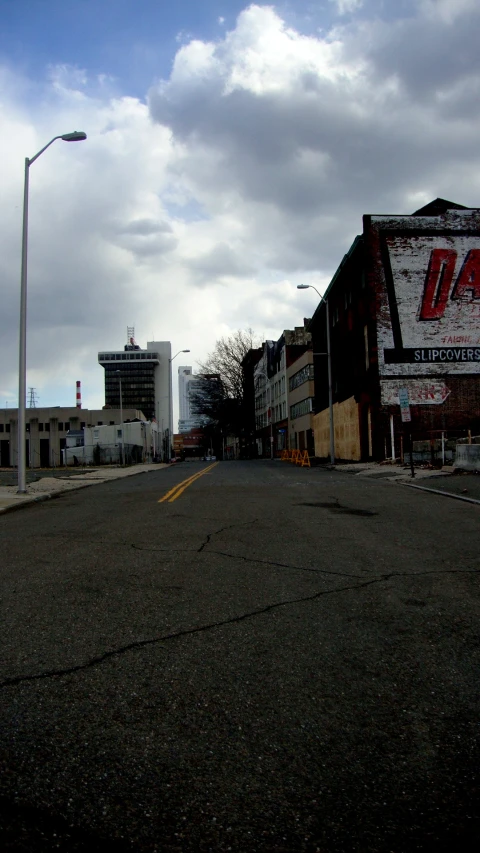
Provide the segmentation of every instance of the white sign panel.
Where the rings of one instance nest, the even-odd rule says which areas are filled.
[[[372,217],[372,224],[378,235],[378,249],[381,259],[379,290],[378,334],[380,376],[420,376],[480,374],[480,225],[477,211],[449,211],[444,217]]]
[[[381,380],[381,404],[386,405],[395,406],[399,404],[399,390],[402,386],[407,388],[409,400],[411,405],[442,405],[451,393],[444,381],[431,379],[410,379],[408,380]]]
[[[410,411],[409,402],[408,390],[405,388],[399,388],[398,393],[398,399],[400,407],[401,414],[401,418],[402,422],[411,422],[411,415]]]

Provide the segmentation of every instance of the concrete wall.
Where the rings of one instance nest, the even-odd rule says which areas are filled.
[[[358,405],[352,397],[340,403],[335,403],[333,407],[335,442],[335,458],[353,461],[360,461],[361,457],[360,432]],[[322,458],[329,458],[330,448],[329,409],[325,409],[313,417],[314,426],[315,456]]]
[[[480,472],[480,444],[458,444],[456,448],[454,464],[454,469]]]

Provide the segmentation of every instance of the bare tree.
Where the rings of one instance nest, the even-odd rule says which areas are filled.
[[[200,365],[201,376],[190,393],[193,412],[209,419],[206,430],[219,435],[230,433],[240,434],[243,424],[244,377],[242,367],[242,360],[248,351],[257,346],[255,333],[250,329],[235,331],[231,336],[222,338],[217,341],[213,350]]]
[[[210,375],[215,374],[219,376],[223,385],[226,397],[237,400],[241,400],[243,396],[243,381],[242,360],[249,350],[259,345],[253,329],[238,330],[229,336],[220,338],[216,343],[214,349],[206,358],[204,362],[199,363],[200,373]]]

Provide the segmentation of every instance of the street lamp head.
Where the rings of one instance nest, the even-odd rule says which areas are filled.
[[[60,138],[64,141],[70,142],[79,141],[87,140],[87,136],[85,132],[74,131],[69,133],[63,134]]]
[[[301,290],[310,288],[312,286],[304,284],[299,284],[298,286],[297,284],[297,289],[301,289]]]
[[[190,351],[190,349],[185,349],[181,351],[184,353],[189,353]]]

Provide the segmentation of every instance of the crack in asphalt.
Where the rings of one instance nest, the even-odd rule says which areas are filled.
[[[282,600],[231,618],[174,632],[145,640],[133,642],[119,648],[111,650],[92,658],[84,663],[62,669],[50,670],[35,674],[7,678],[0,682],[0,688],[18,685],[22,683],[42,680],[70,675],[96,667],[110,659],[121,656],[130,651],[135,651],[164,642],[194,635],[210,631],[230,625],[237,624],[286,606],[312,602],[324,596],[333,594],[359,590],[400,577],[416,578],[434,574],[480,574],[480,570],[476,569],[467,570],[453,569],[452,570],[419,572],[420,573],[395,572],[381,575],[370,579],[358,584],[319,591],[310,595],[298,598]]]
[[[164,642],[206,632],[234,624],[240,623],[254,617],[268,613],[281,607],[313,601],[328,594],[350,591],[363,588],[389,579],[389,576],[381,576],[356,585],[345,587],[338,587],[326,590],[322,590],[309,596],[293,599],[286,599],[228,619],[178,631],[145,640],[133,642],[119,648],[111,650],[92,658],[84,663],[62,669],[50,670],[35,674],[7,678],[0,682],[0,688],[15,686],[22,683],[43,680],[55,677],[61,677],[77,673],[97,666],[112,658],[121,656],[130,651],[138,650]]]
[[[324,569],[307,568],[305,567],[288,564],[284,564],[279,562],[247,557],[242,555],[232,554],[214,549],[209,549],[208,553],[222,555],[233,559],[237,559],[249,562],[256,563],[305,572],[316,574],[327,574],[340,577],[362,578],[362,575],[350,573],[336,572]]]
[[[238,523],[238,522],[222,527],[222,528],[207,535],[205,540],[202,544],[197,550],[197,554],[198,553],[202,552],[205,547],[209,544],[212,537],[232,528],[252,525],[258,522],[257,518],[246,522]]]
[[[212,537],[232,528],[252,525],[258,522],[259,519],[255,518],[245,522],[236,522],[225,526],[211,533],[207,534],[205,539],[199,548],[178,549],[168,548],[150,548],[137,545],[133,543],[129,546],[136,550],[152,552],[159,552],[164,553],[168,552],[177,553],[201,553],[206,546],[210,543]]]

